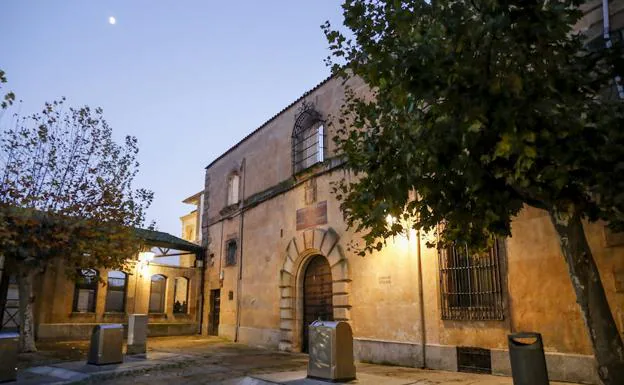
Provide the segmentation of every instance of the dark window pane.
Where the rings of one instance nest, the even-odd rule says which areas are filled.
[[[107,312],[125,312],[125,302],[127,282],[126,275],[125,273],[118,271],[112,271],[108,273],[107,292],[105,310]]]
[[[149,313],[164,313],[165,311],[166,277],[159,275],[153,275],[151,279],[150,293],[149,308]]]
[[[236,265],[236,259],[237,245],[236,241],[230,241],[227,243],[226,256],[226,266]]]
[[[189,280],[183,277],[177,277],[174,282],[174,303],[173,312],[183,314],[188,312],[188,290]]]
[[[91,269],[83,269],[78,272],[79,276],[75,284],[73,307],[72,312],[95,312],[98,284],[98,274],[97,270]]]

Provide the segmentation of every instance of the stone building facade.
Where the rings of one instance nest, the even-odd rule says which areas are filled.
[[[306,325],[315,318],[349,321],[353,329],[358,360],[450,370],[470,370],[470,366],[509,376],[510,372],[506,335],[519,331],[539,331],[543,336],[551,380],[596,382],[591,346],[552,224],[545,212],[527,207],[513,220],[512,237],[502,240],[485,260],[473,261],[459,250],[439,252],[425,245],[431,235],[414,231],[389,241],[388,246],[370,256],[357,257],[348,246],[359,239],[358,234],[348,230],[331,187],[333,182],[353,177],[343,169],[331,139],[336,126],[328,123],[337,116],[346,90],[341,79],[330,77],[290,104],[207,166],[201,215],[203,244],[207,246],[206,283],[203,331],[246,343],[294,351],[306,351]],[[608,299],[620,331],[624,333],[624,240],[620,234],[611,234],[602,223],[586,224],[586,233],[600,271]],[[578,27],[599,36],[602,32],[600,2],[587,6],[587,16]],[[612,2],[613,25],[624,26],[620,11],[623,2]],[[354,78],[346,83],[357,92],[366,92],[366,87]]]
[[[127,324],[129,314],[148,314],[148,335],[156,336],[195,334],[200,332],[203,279],[201,267],[195,265],[196,256],[203,254],[200,246],[162,232],[143,230],[140,235],[151,252],[129,257],[124,271],[113,271],[105,269],[83,269],[81,278],[77,282],[67,278],[62,259],[50,264],[36,281],[34,289],[35,297],[34,320],[37,339],[71,340],[88,339],[95,325],[106,323],[118,323]],[[0,305],[0,329],[15,329],[19,324],[17,284],[6,274],[2,282],[8,283],[0,288],[0,298],[5,299]],[[173,265],[160,263],[159,259],[167,259],[167,255],[175,255],[186,263]]]

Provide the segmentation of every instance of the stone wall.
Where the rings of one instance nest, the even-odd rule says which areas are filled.
[[[201,270],[197,268],[189,268],[152,263],[141,269],[135,264],[131,264],[131,270],[127,277],[125,312],[117,313],[105,312],[107,286],[103,284],[98,285],[95,312],[85,313],[73,312],[74,282],[67,278],[62,265],[62,261],[59,261],[46,270],[36,291],[36,309],[37,339],[88,339],[94,325],[104,323],[127,323],[128,313],[148,314],[148,310],[151,276],[155,274],[161,274],[167,277],[166,288],[165,312],[161,314],[149,314],[149,335],[169,335],[192,334],[199,332],[199,316],[198,311],[201,280]],[[183,277],[189,280],[187,313],[173,313],[174,293],[174,282],[176,277]],[[100,278],[106,283],[108,270],[99,269]]]

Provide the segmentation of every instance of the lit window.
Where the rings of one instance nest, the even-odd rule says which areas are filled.
[[[293,172],[297,173],[306,169],[316,164],[324,161],[325,153],[325,147],[324,143],[325,129],[323,122],[319,113],[309,107],[303,111],[299,116],[296,121],[292,136],[292,152]]]
[[[239,201],[239,181],[240,179],[238,174],[232,174],[228,179],[227,203],[228,207],[230,205],[237,204]]]
[[[75,286],[73,306],[73,312],[78,312],[82,313],[91,312],[95,312],[96,304],[98,280],[99,274],[97,270],[91,269],[82,269],[78,272],[79,276]]]
[[[231,266],[236,264],[236,259],[237,245],[236,240],[231,240],[227,242],[226,247],[226,256],[225,265],[227,266]]]
[[[151,277],[150,293],[149,306],[149,313],[165,313],[165,306],[166,284],[167,278],[162,275],[156,274]]]
[[[188,291],[189,279],[182,277],[177,277],[174,282],[174,300],[173,313],[180,314],[186,314],[188,311]]]
[[[111,271],[108,273],[106,303],[105,306],[105,312],[125,312],[125,303],[127,284],[127,275],[120,271]]]

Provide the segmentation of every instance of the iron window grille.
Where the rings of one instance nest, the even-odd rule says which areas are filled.
[[[502,289],[498,248],[498,240],[488,252],[480,254],[469,254],[467,247],[452,247],[440,251],[439,256],[440,288],[442,315],[443,320],[500,320],[504,318]]]
[[[225,265],[228,266],[232,266],[236,264],[236,260],[237,244],[236,240],[231,240],[227,242],[226,247],[226,256]]]
[[[296,120],[292,136],[292,157],[293,171],[295,174],[324,161],[325,153],[325,129],[324,122],[320,114],[308,105],[300,114]]]
[[[491,361],[491,351],[487,349],[471,347],[457,347],[457,363],[459,372],[481,373],[492,374]]]

